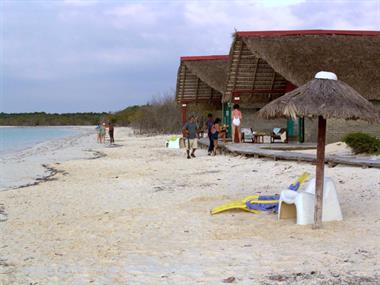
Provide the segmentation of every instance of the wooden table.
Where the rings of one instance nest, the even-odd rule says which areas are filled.
[[[254,135],[254,143],[264,143],[264,137],[267,135],[264,133],[257,133],[255,134]]]

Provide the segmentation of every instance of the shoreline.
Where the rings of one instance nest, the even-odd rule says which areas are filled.
[[[96,157],[96,149],[102,146],[93,143],[95,135],[92,126],[65,126],[62,128],[73,128],[80,132],[66,137],[54,138],[36,143],[32,146],[19,150],[10,150],[9,152],[3,153],[0,159],[0,169],[2,169],[2,181],[0,181],[0,191],[8,191],[36,185],[47,180],[56,174],[51,165],[55,163],[61,163],[68,160]],[[81,144],[80,148],[75,147]]]
[[[34,142],[31,146],[28,146],[16,149],[9,149],[4,151],[0,151],[0,160],[4,158],[7,158],[7,156],[12,155],[26,151],[32,149],[38,145],[41,144],[54,141],[80,137],[84,134],[84,130],[88,129],[89,131],[91,127],[92,126],[73,126],[69,125],[71,126],[0,126],[0,130],[2,128],[52,128],[73,129],[79,131],[79,133],[61,137],[57,137],[46,140],[42,139]]]
[[[49,173],[44,176],[40,178],[36,178],[34,182],[31,182],[27,184],[18,186],[12,188],[1,190],[0,191],[8,191],[22,189],[20,188],[25,188],[38,185],[45,182],[57,180],[53,178],[59,173],[65,176],[68,173],[63,170],[59,170],[58,168],[45,164],[40,165]],[[92,152],[94,156],[86,158],[83,158],[82,159],[91,160],[99,159],[100,158],[108,156],[103,152],[95,150],[86,150],[84,151]],[[56,161],[55,165],[60,165],[61,163]],[[71,160],[81,159],[82,158],[72,158]]]

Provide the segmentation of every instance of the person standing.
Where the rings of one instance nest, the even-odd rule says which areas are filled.
[[[218,148],[218,142],[219,136],[221,132],[221,128],[220,126],[221,120],[220,118],[216,118],[213,125],[211,130],[213,141],[214,146],[213,153],[214,157],[216,154],[216,152]]]
[[[209,142],[208,151],[208,155],[211,155],[214,149],[214,142],[211,131],[212,128],[214,123],[213,120],[213,116],[210,112],[208,115],[208,119],[206,123],[207,130],[208,134]]]
[[[182,131],[184,136],[186,148],[187,158],[190,159],[191,157],[195,158],[195,152],[197,148],[197,141],[198,137],[197,130],[197,125],[195,121],[195,117],[191,116],[188,122],[183,126]],[[190,152],[191,149],[191,154]]]
[[[100,129],[100,125],[98,123],[96,127],[95,130],[96,128],[97,138],[97,143],[101,143]]]
[[[111,122],[110,124],[109,122],[108,129],[110,140],[110,144],[113,144],[114,142],[114,127]]]
[[[103,124],[101,125],[99,131],[100,139],[100,143],[105,143],[105,136],[106,132],[105,123],[101,123]]]
[[[241,140],[241,134],[240,130],[242,118],[242,114],[240,110],[240,108],[238,104],[234,104],[233,106],[232,117],[232,140],[233,144],[235,141],[235,137],[237,134],[238,138],[238,141],[240,144]]]

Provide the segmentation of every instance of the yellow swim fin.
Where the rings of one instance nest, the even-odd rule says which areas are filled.
[[[212,215],[226,211],[234,209],[238,209],[254,213],[258,213],[259,212],[255,210],[251,210],[247,208],[246,203],[249,200],[256,199],[260,196],[258,195],[252,195],[254,196],[249,196],[244,199],[245,200],[234,201],[218,206],[213,208],[210,212]]]

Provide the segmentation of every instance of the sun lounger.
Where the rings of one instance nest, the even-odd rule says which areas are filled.
[[[278,208],[280,195],[276,194],[274,195],[255,195],[249,196],[242,200],[234,201],[215,207],[211,211],[212,215],[226,211],[231,210],[242,210],[253,213],[258,213],[261,211],[266,211],[271,210],[277,212]],[[298,190],[299,187],[309,178],[310,174],[305,171],[295,182],[289,185],[288,189],[293,192]]]
[[[241,134],[242,142],[254,142],[254,133],[251,128],[241,128]]]
[[[279,140],[284,143],[287,143],[288,141],[287,134],[287,130],[284,128],[273,128],[271,136],[271,143],[273,143],[277,140]]]
[[[182,139],[176,136],[173,136],[169,138],[166,142],[166,147],[168,148],[175,149],[179,149],[180,147],[180,140]]]
[[[285,190],[281,192],[279,205],[278,218],[283,219],[296,218],[296,222],[301,225],[314,224],[315,186],[315,177],[309,181],[309,182],[304,192],[296,192],[289,190]],[[338,221],[343,219],[343,218],[336,191],[335,186],[331,178],[325,176],[324,185],[323,203],[322,212],[322,221]]]

